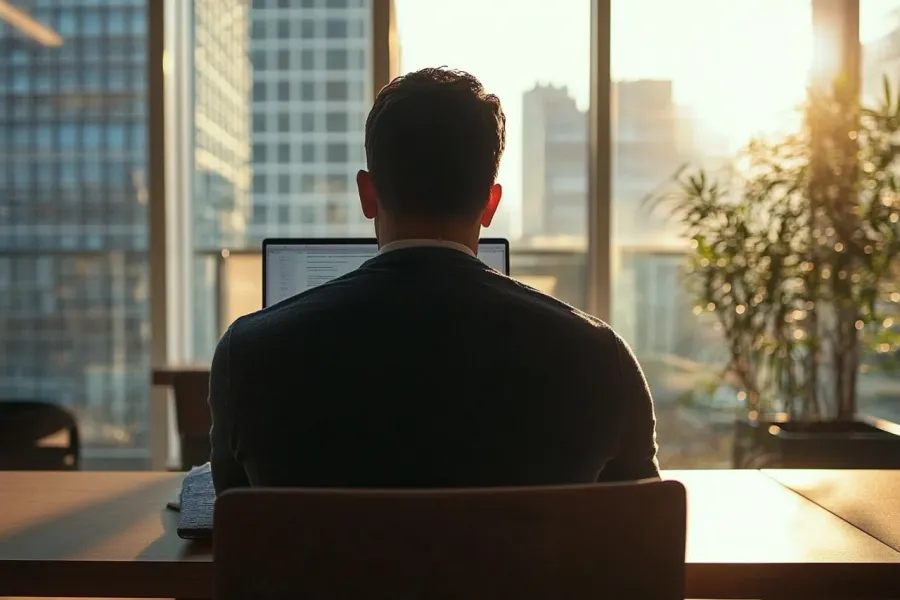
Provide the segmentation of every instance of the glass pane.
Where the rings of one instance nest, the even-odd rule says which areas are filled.
[[[739,150],[758,134],[783,133],[797,128],[812,56],[812,13],[810,0],[722,0],[615,0],[612,5],[612,43],[613,217],[613,325],[632,346],[644,368],[657,404],[661,464],[665,469],[730,467],[734,422],[743,409],[739,394],[720,378],[728,352],[715,320],[688,289],[691,279],[685,276],[689,247],[676,220],[667,215],[665,205],[652,210],[648,201],[670,186],[686,164],[718,173],[733,162]]]
[[[582,0],[557,0],[550,11],[540,4],[529,5],[513,0],[461,0],[450,5],[442,0],[395,0],[402,72],[444,65],[465,70],[479,78],[488,92],[498,95],[507,119],[507,148],[497,177],[505,192],[496,219],[483,235],[510,238],[512,276],[579,307],[586,306],[587,170],[587,112],[589,99],[590,3]]]
[[[136,468],[148,464],[149,330],[145,145],[126,143],[127,132],[143,132],[145,126],[145,57],[116,51],[124,41],[136,47],[146,46],[145,27],[124,30],[122,24],[145,20],[144,2],[118,5],[105,27],[103,15],[83,0],[43,0],[41,15],[53,15],[43,26],[59,26],[59,39],[31,36],[29,27],[0,24],[0,65],[25,64],[33,67],[0,69],[0,99],[9,110],[0,110],[0,309],[0,400],[42,400],[63,405],[76,415],[82,439],[84,466],[89,469],[102,459],[127,457],[134,462],[116,463],[119,468]],[[113,79],[124,73],[136,74],[125,87]],[[25,10],[34,3],[12,2]]]
[[[173,10],[184,11],[183,19],[193,19],[193,80],[192,147],[180,150],[188,154],[192,195],[194,272],[192,356],[201,361],[209,360],[220,333],[236,316],[261,309],[260,243],[266,237],[373,236],[372,226],[359,211],[354,179],[363,162],[363,115],[371,106],[370,39],[370,2],[334,3],[326,10],[296,10],[295,2],[248,3],[241,0],[196,0],[192,3],[168,2]],[[210,314],[216,315],[216,327],[209,327]]]
[[[864,106],[873,107],[884,100],[884,80],[888,81],[895,104],[900,85],[900,0],[860,0],[860,41],[862,45],[862,98]],[[880,333],[885,339],[875,347],[875,355],[864,360],[858,388],[859,400],[859,412],[900,424],[900,354],[898,350],[897,333],[900,320],[888,318],[881,323],[883,329]],[[889,300],[895,304],[898,299],[894,293]]]

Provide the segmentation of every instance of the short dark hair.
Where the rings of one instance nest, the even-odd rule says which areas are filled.
[[[366,121],[365,144],[367,163],[377,193],[385,209],[400,216],[430,220],[471,218],[477,216],[486,204],[491,187],[496,181],[499,164],[505,145],[505,117],[498,98],[486,92],[477,78],[468,73],[441,67],[424,69],[396,78],[379,92]]]

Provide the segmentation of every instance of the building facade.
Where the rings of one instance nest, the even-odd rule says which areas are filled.
[[[253,2],[251,39],[253,68],[252,119],[252,207],[248,244],[256,247],[264,237],[291,236],[372,236],[372,226],[360,212],[355,185],[355,173],[365,165],[363,142],[365,120],[372,101],[371,12],[370,0],[257,0]]]
[[[523,141],[522,234],[525,240],[541,237],[553,237],[568,236],[582,238],[586,235],[587,198],[588,194],[588,161],[587,114],[579,109],[565,87],[537,85],[523,94],[523,120],[522,127]]]
[[[147,8],[145,0],[16,0],[12,4],[54,39],[34,35],[35,30],[0,22],[0,399],[47,400],[70,408],[79,421],[86,457],[148,457],[148,416],[150,356],[147,161]],[[240,243],[244,236],[242,219],[249,214],[249,74],[246,2],[197,0],[186,26],[196,49],[190,96],[196,107],[193,118],[191,207],[197,247]]]

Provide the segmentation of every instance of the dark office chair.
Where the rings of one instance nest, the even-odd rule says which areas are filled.
[[[80,461],[80,440],[77,424],[72,414],[61,406],[45,402],[15,400],[17,401],[0,401],[0,470],[78,470]]]
[[[630,484],[462,490],[380,491],[306,489],[245,489],[226,492],[216,502],[214,517],[215,599],[222,600],[253,598],[378,599],[481,599],[514,598],[518,600],[624,598],[648,600],[683,600],[686,522],[685,488],[676,481]]]
[[[181,456],[181,469],[185,471],[209,461],[211,450],[209,435],[212,422],[208,403],[209,387],[209,370],[186,370],[174,374],[172,386],[174,390],[177,426],[180,440]]]

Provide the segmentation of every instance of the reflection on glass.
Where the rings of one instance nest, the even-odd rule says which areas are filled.
[[[754,0],[682,0],[616,0],[612,6],[612,37],[613,223],[613,325],[632,346],[644,368],[657,404],[661,464],[666,468],[703,468],[730,467],[733,418],[742,407],[738,395],[720,380],[726,352],[715,323],[707,313],[695,314],[693,299],[685,285],[687,243],[681,238],[679,226],[661,210],[652,211],[647,200],[659,194],[690,164],[716,171],[730,164],[739,149],[755,136],[788,131],[800,125],[797,109],[804,100],[812,53],[812,17],[810,1]]]

